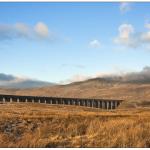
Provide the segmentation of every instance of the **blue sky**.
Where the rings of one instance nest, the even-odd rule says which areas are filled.
[[[53,82],[57,82],[69,80],[71,81],[78,80],[91,76],[94,77],[104,74],[135,71],[139,71],[146,66],[150,65],[150,10],[150,3],[117,3],[119,2],[108,3],[96,2],[98,3],[66,2],[62,3],[58,2],[40,3],[1,3],[0,4],[0,64],[1,72],[7,74],[13,74],[13,75],[25,78],[33,78]]]

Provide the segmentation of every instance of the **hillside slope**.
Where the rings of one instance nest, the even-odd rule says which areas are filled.
[[[124,105],[130,106],[128,104],[132,105],[132,106],[139,103],[143,105],[148,104],[148,103],[144,101],[150,101],[150,84],[138,83],[125,83],[108,81],[104,81],[96,79],[88,80],[83,82],[79,82],[66,85],[58,85],[50,87],[35,88],[29,89],[8,89],[0,88],[0,93],[3,94],[10,94],[25,95],[29,95],[48,96],[69,97],[91,98],[118,99],[122,99],[127,101]]]

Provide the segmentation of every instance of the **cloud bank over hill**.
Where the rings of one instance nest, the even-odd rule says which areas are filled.
[[[27,78],[23,77],[19,77],[15,76],[2,73],[0,73],[0,87],[11,88],[35,88],[39,87],[50,86],[54,85],[54,83],[46,82],[34,79]]]
[[[135,82],[133,81],[137,82],[150,83],[150,67],[148,66],[144,67],[140,72],[133,72],[126,74],[123,76],[122,77],[122,81],[129,82]]]
[[[61,84],[66,84],[74,82],[78,82],[92,79],[100,79],[106,81],[114,82],[131,83],[150,83],[150,68],[149,66],[145,66],[141,71],[137,72],[120,73],[100,73],[94,74],[90,76],[91,75],[86,76],[88,75],[83,75],[79,74],[75,75],[69,79],[66,80],[61,82]]]

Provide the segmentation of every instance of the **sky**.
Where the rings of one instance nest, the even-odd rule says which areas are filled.
[[[150,3],[132,3],[110,2],[41,2],[37,3],[29,2],[6,2],[8,3],[0,2],[0,73],[9,74],[22,78],[31,78],[46,81],[60,83],[82,80],[88,77],[96,77],[104,74],[128,72],[140,71],[145,67],[150,65]]]

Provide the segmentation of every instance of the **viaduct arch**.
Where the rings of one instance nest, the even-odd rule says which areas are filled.
[[[120,104],[123,100],[119,100],[105,99],[95,99],[73,98],[54,97],[50,97],[34,96],[27,96],[11,95],[0,95],[0,102],[4,103],[9,102],[23,102],[28,103],[26,102],[33,103],[38,103],[53,104],[70,105],[75,105],[89,107],[105,109],[116,109]]]

